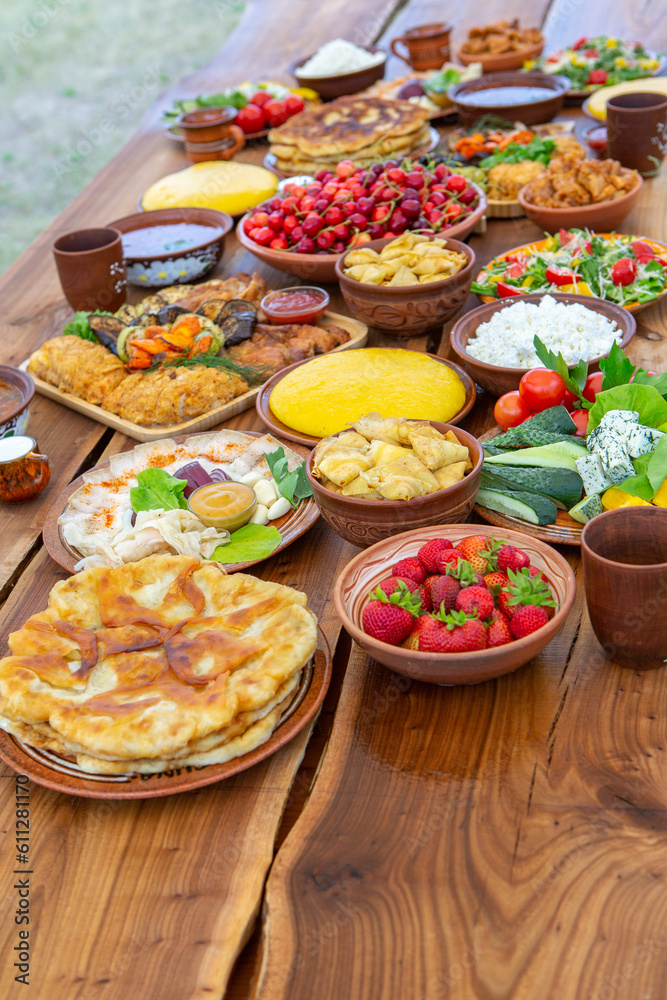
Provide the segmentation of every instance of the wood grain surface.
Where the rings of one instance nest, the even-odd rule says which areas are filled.
[[[334,659],[336,679],[312,741],[308,730],[275,757],[226,783],[174,799],[130,804],[78,801],[32,786],[31,797],[32,970],[30,996],[36,1000],[205,1000],[310,1000],[314,996],[346,1000],[664,1000],[667,975],[664,887],[665,725],[663,672],[635,674],[605,660],[586,620],[581,593],[564,630],[538,659],[508,678],[464,690],[409,684],[356,651],[348,661],[349,641],[342,636]],[[159,98],[136,136],[2,277],[1,360],[17,364],[42,341],[60,331],[69,314],[49,252],[52,238],[68,229],[99,224],[131,212],[146,186],[189,162],[161,133],[160,110],[176,96],[214,90],[257,75],[289,82],[288,61],[339,35],[360,42],[389,39],[411,25],[449,18],[455,22],[455,44],[469,25],[518,14],[526,25],[544,22],[548,49],[601,29],[660,48],[667,43],[661,4],[567,0],[493,0],[480,9],[430,0],[332,1],[315,9],[309,0],[250,0],[237,30],[211,63]],[[17,508],[3,507],[0,591],[3,636],[43,606],[53,583],[64,575],[40,548],[41,523],[50,502],[75,475],[134,442],[48,400],[34,399],[29,430],[51,458],[52,482],[39,499]],[[320,522],[307,536],[257,569],[259,576],[305,589],[333,648],[340,631],[329,596],[336,573],[357,552]],[[10,958],[15,943],[14,774],[1,769],[2,899],[0,995],[11,1000],[28,994],[15,980]],[[539,238],[539,229],[525,219],[490,222],[487,234],[469,239],[481,265],[504,249]],[[644,366],[664,367],[667,305],[644,312],[629,354]],[[621,228],[664,240],[665,173],[645,185],[640,204]],[[262,266],[230,237],[218,274],[256,267],[278,288],[292,279]],[[462,426],[478,435],[491,425],[492,398],[484,391]],[[253,930],[269,872],[263,929],[234,964]],[[439,344],[420,337],[409,348],[449,354],[447,327]],[[261,431],[255,412],[247,411],[225,425]],[[246,148],[239,159],[259,163],[264,147]],[[373,331],[368,343],[396,346]],[[567,554],[580,579],[578,555]],[[391,61],[389,75],[403,70]]]

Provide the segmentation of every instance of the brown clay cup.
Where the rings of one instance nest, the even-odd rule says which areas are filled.
[[[46,487],[50,479],[50,468],[47,456],[39,453],[37,443],[33,437],[21,435],[3,439],[0,443],[0,500],[9,503],[20,503],[33,499]]]
[[[391,41],[390,46],[393,53],[408,64],[416,71],[422,71],[440,68],[450,57],[450,35],[453,25],[445,23],[435,23],[416,27],[407,30],[403,36],[398,36]],[[408,48],[407,55],[398,49],[398,43]]]
[[[228,158],[232,156],[245,145],[245,135],[242,129],[233,123],[237,115],[237,109],[227,106],[200,108],[183,114],[177,119],[177,125],[181,130],[186,143],[186,149],[193,145],[198,146],[200,151],[203,144],[212,144],[219,149],[221,143],[232,140],[232,144],[229,148]]]
[[[581,539],[585,593],[592,627],[607,657],[623,665],[636,669],[651,669],[664,666],[667,659],[667,508],[645,506],[610,510],[594,518],[584,526]]]
[[[127,280],[120,232],[112,228],[95,228],[74,231],[60,236],[54,242],[52,248],[60,280],[66,300],[74,310],[93,311],[97,309],[114,312],[122,306],[126,299]]]
[[[618,160],[624,167],[635,169],[646,177],[654,176],[659,172],[667,149],[667,96],[658,93],[643,92],[616,96],[607,102],[607,157]]]

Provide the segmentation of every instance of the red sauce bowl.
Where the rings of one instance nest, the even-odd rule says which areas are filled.
[[[326,291],[316,286],[292,286],[285,288],[271,291],[265,295],[261,302],[260,307],[266,314],[270,322],[275,325],[291,323],[315,324],[329,305],[330,297]]]

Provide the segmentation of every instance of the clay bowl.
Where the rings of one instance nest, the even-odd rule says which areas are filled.
[[[314,452],[306,460],[306,474],[313,490],[313,496],[324,520],[344,539],[359,547],[366,548],[379,540],[389,538],[406,530],[465,521],[470,515],[477,495],[484,456],[482,445],[471,434],[450,424],[432,421],[431,425],[444,434],[451,429],[469,450],[473,468],[459,483],[442,490],[406,501],[370,500],[344,496],[326,488],[312,475]]]
[[[268,247],[263,247],[254,242],[244,231],[243,226],[248,214],[246,214],[240,220],[235,233],[240,243],[262,261],[280,271],[292,274],[311,283],[334,283],[336,279],[336,260],[342,255],[325,253],[317,254],[303,254],[289,251],[273,250]]]
[[[446,238],[447,249],[464,254],[468,261],[460,272],[443,280],[422,285],[384,286],[366,284],[345,275],[344,270],[345,258],[350,251],[340,256],[336,263],[336,273],[344,300],[351,313],[366,324],[394,337],[405,338],[419,336],[429,329],[439,328],[461,310],[467,298],[472,280],[476,254],[464,243]],[[362,245],[362,249],[370,248],[379,252],[395,238],[373,240]]]
[[[462,125],[466,127],[473,125],[483,115],[494,114],[529,125],[551,121],[562,108],[565,96],[570,86],[570,82],[566,77],[538,72],[507,71],[485,75],[477,79],[454,84],[447,94],[456,106]],[[494,104],[492,91],[501,87],[536,87],[551,91],[553,95],[540,100],[513,104]],[[467,100],[468,95],[481,90],[487,91],[485,99],[488,103],[474,104]]]
[[[141,287],[164,287],[181,283],[189,283],[202,277],[214,267],[222,257],[226,235],[233,226],[233,219],[226,213],[204,208],[184,207],[141,212],[114,221],[111,225],[123,234],[157,226],[187,223],[211,227],[211,237],[184,250],[170,251],[148,256],[124,256],[129,282]],[[217,234],[214,229],[223,230]]]
[[[536,293],[486,303],[469,311],[456,322],[450,333],[451,346],[467,373],[486,390],[496,396],[518,389],[519,382],[528,369],[496,366],[475,358],[467,352],[466,347],[480,325],[489,321],[494,314],[519,302],[538,304],[544,295]],[[592,297],[572,294],[555,294],[551,297],[568,304],[579,304],[615,322],[622,335],[621,346],[625,349],[636,332],[636,321],[629,311],[614,303]],[[588,372],[598,371],[602,355],[588,361]]]
[[[607,657],[635,670],[663,668],[667,660],[667,631],[665,627],[664,584],[667,579],[667,509],[655,505],[610,510],[594,518],[585,525],[581,539],[584,584],[588,609],[593,629]]]
[[[488,74],[505,71],[520,70],[526,60],[538,58],[544,49],[545,41],[543,37],[541,42],[525,46],[514,51],[498,54],[484,54],[472,55],[465,53],[460,47],[456,52],[456,59],[465,66],[481,62],[483,74]]]
[[[258,416],[270,431],[290,441],[313,449],[322,439],[296,430],[285,424],[277,418],[271,409],[270,402],[271,393],[276,384],[297,366],[307,364],[313,359],[307,358],[281,370],[268,379],[261,388],[255,400],[255,405]],[[459,423],[470,411],[475,403],[476,391],[474,382],[463,369],[453,362],[430,353],[428,356],[452,369],[462,381],[466,395],[465,403],[461,409],[449,420],[449,424],[454,425]]]
[[[445,685],[470,684],[492,679],[514,671],[540,653],[562,628],[572,606],[576,588],[574,573],[565,558],[547,544],[517,531],[497,529],[487,525],[449,524],[444,528],[419,528],[378,542],[355,557],[344,569],[336,580],[333,596],[337,613],[350,635],[370,656],[396,672],[420,681]],[[361,626],[361,616],[370,591],[384,578],[390,575],[390,567],[400,559],[416,555],[420,547],[433,537],[448,537],[454,544],[473,533],[501,537],[526,552],[535,566],[542,571],[548,580],[559,606],[553,618],[540,630],[524,638],[496,648],[457,654],[439,654],[414,651],[384,643],[366,635]]]
[[[296,79],[300,87],[306,87],[316,91],[323,101],[329,101],[341,97],[357,93],[365,89],[384,77],[387,56],[385,52],[383,61],[374,66],[352,72],[331,76],[321,77],[301,76],[299,70],[311,57],[314,53],[302,57],[290,64],[289,71]],[[360,46],[370,53],[374,54],[384,50],[374,46]]]
[[[29,405],[34,395],[35,389],[34,381],[29,375],[18,368],[6,365],[0,365],[0,379],[9,384],[20,391],[22,399],[8,412],[0,420],[0,439],[11,436],[20,436],[25,434],[29,416]]]
[[[638,175],[638,182],[632,190],[616,199],[589,205],[564,208],[546,208],[535,205],[530,201],[532,182],[519,190],[518,199],[526,216],[544,231],[552,234],[561,229],[578,228],[601,232],[609,232],[615,229],[633,209],[639,197],[643,183],[642,177]],[[622,167],[620,172],[625,175],[634,172]]]

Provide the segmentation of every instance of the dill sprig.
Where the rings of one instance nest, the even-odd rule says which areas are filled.
[[[249,366],[237,363],[228,356],[222,356],[201,354],[191,358],[184,356],[165,360],[151,366],[149,370],[153,371],[162,368],[192,367],[201,365],[218,370],[225,370],[237,374],[251,385],[264,383],[271,375],[272,371],[262,366]]]

